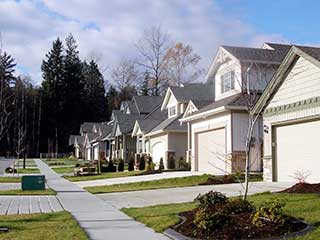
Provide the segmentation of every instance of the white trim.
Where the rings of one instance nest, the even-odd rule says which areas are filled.
[[[223,106],[218,108],[212,109],[207,111],[192,115],[188,117],[180,119],[179,121],[183,123],[186,122],[194,120],[201,118],[205,118],[211,115],[212,115],[223,112],[229,110],[224,107],[226,106]]]

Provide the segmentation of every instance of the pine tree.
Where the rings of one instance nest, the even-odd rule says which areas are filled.
[[[146,96],[150,95],[149,94],[149,83],[150,77],[149,72],[147,69],[144,75],[144,78],[142,83],[140,91],[141,95]]]
[[[104,79],[102,75],[96,62],[93,60],[88,64],[85,60],[83,63],[83,73],[85,81],[84,92],[85,90],[85,99],[84,114],[83,116],[85,121],[105,121],[107,116],[107,103],[105,94]]]

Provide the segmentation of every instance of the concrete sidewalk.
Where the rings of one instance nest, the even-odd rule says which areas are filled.
[[[202,186],[184,187],[165,189],[148,190],[142,191],[125,192],[115,193],[98,194],[97,196],[104,200],[109,204],[115,207],[120,209],[124,207],[142,207],[163,204],[191,202],[200,194],[206,193],[211,190],[222,192],[228,196],[239,196],[243,189],[239,183],[231,184],[212,185]],[[283,190],[288,187],[293,185],[292,183],[270,182],[251,182],[249,189],[249,194],[253,194],[268,191],[274,192]]]
[[[121,240],[125,240],[129,239],[133,240],[154,239],[156,240],[169,239],[161,234],[155,232],[151,229],[142,224],[135,221],[114,207],[95,196],[85,191],[75,184],[61,177],[56,173],[46,164],[40,160],[35,160],[36,163],[42,174],[46,175],[47,182],[48,186],[55,190],[57,193],[57,197],[65,210],[70,212],[79,223],[82,228],[86,231],[90,239],[99,240],[114,239]]]
[[[137,176],[131,176],[119,178],[114,178],[104,179],[85,181],[73,182],[80,187],[84,188],[85,187],[95,186],[110,185],[128,183],[137,182],[150,181],[163,179],[167,179],[181,177],[187,177],[195,175],[202,175],[203,173],[198,172],[182,171],[179,171],[175,172],[166,172],[154,174],[145,175]]]

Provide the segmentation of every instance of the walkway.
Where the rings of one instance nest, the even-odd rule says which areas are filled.
[[[163,235],[155,232],[151,229],[142,224],[135,221],[134,220],[118,210],[114,207],[106,203],[97,197],[85,191],[78,186],[63,178],[62,178],[56,173],[46,164],[40,160],[36,160],[36,163],[42,174],[46,174],[47,184],[57,192],[57,197],[65,210],[70,212],[79,223],[81,227],[85,230],[91,239],[98,240],[105,240],[110,239],[125,240],[129,239],[133,240],[137,239],[142,240],[146,239],[147,240],[152,239],[157,240],[168,239]]]
[[[167,179],[181,177],[186,177],[196,175],[201,175],[204,173],[196,172],[182,171],[178,171],[176,172],[166,172],[162,173],[145,175],[139,176],[131,176],[120,178],[101,179],[97,180],[83,181],[75,182],[78,186],[83,187],[81,188],[92,186],[96,186],[109,185],[127,183],[135,182],[150,181],[154,180]]]
[[[57,196],[0,196],[0,215],[20,214],[39,213],[49,213],[54,212],[63,211],[63,209],[56,197]]]
[[[240,191],[243,192],[243,190],[240,184],[237,183],[235,184],[212,185],[204,186],[184,187],[165,189],[150,190],[140,191],[126,192],[114,193],[98,194],[97,196],[104,200],[109,204],[115,207],[120,209],[124,207],[139,207],[150,206],[160,204],[178,203],[189,202],[193,201],[200,193],[202,194],[207,192],[211,190],[218,191],[224,193],[228,196],[236,196],[240,195]],[[253,194],[268,191],[274,192],[283,190],[288,187],[292,185],[292,183],[266,182],[250,182],[249,194]]]

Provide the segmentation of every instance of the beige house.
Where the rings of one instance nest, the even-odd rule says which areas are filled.
[[[248,106],[257,100],[283,59],[290,46],[286,45],[265,43],[261,48],[252,48],[221,46],[218,51],[210,67],[206,77],[207,81],[212,84],[214,93],[214,98],[210,104],[202,101],[189,101],[186,111],[180,122],[188,125],[188,156],[191,162],[192,171],[197,171],[214,174],[226,174],[243,171],[245,164],[245,147],[248,124]],[[261,161],[263,136],[262,119],[259,119],[254,132],[253,142],[251,146],[251,156],[250,171],[262,171],[262,159]]]
[[[263,172],[265,181],[282,181],[291,182],[296,181],[300,177],[306,178],[307,182],[320,182],[320,165],[318,148],[319,144],[318,136],[320,136],[320,48],[293,46],[290,50],[263,94],[259,100],[254,110],[255,113],[263,113],[264,141]]]

